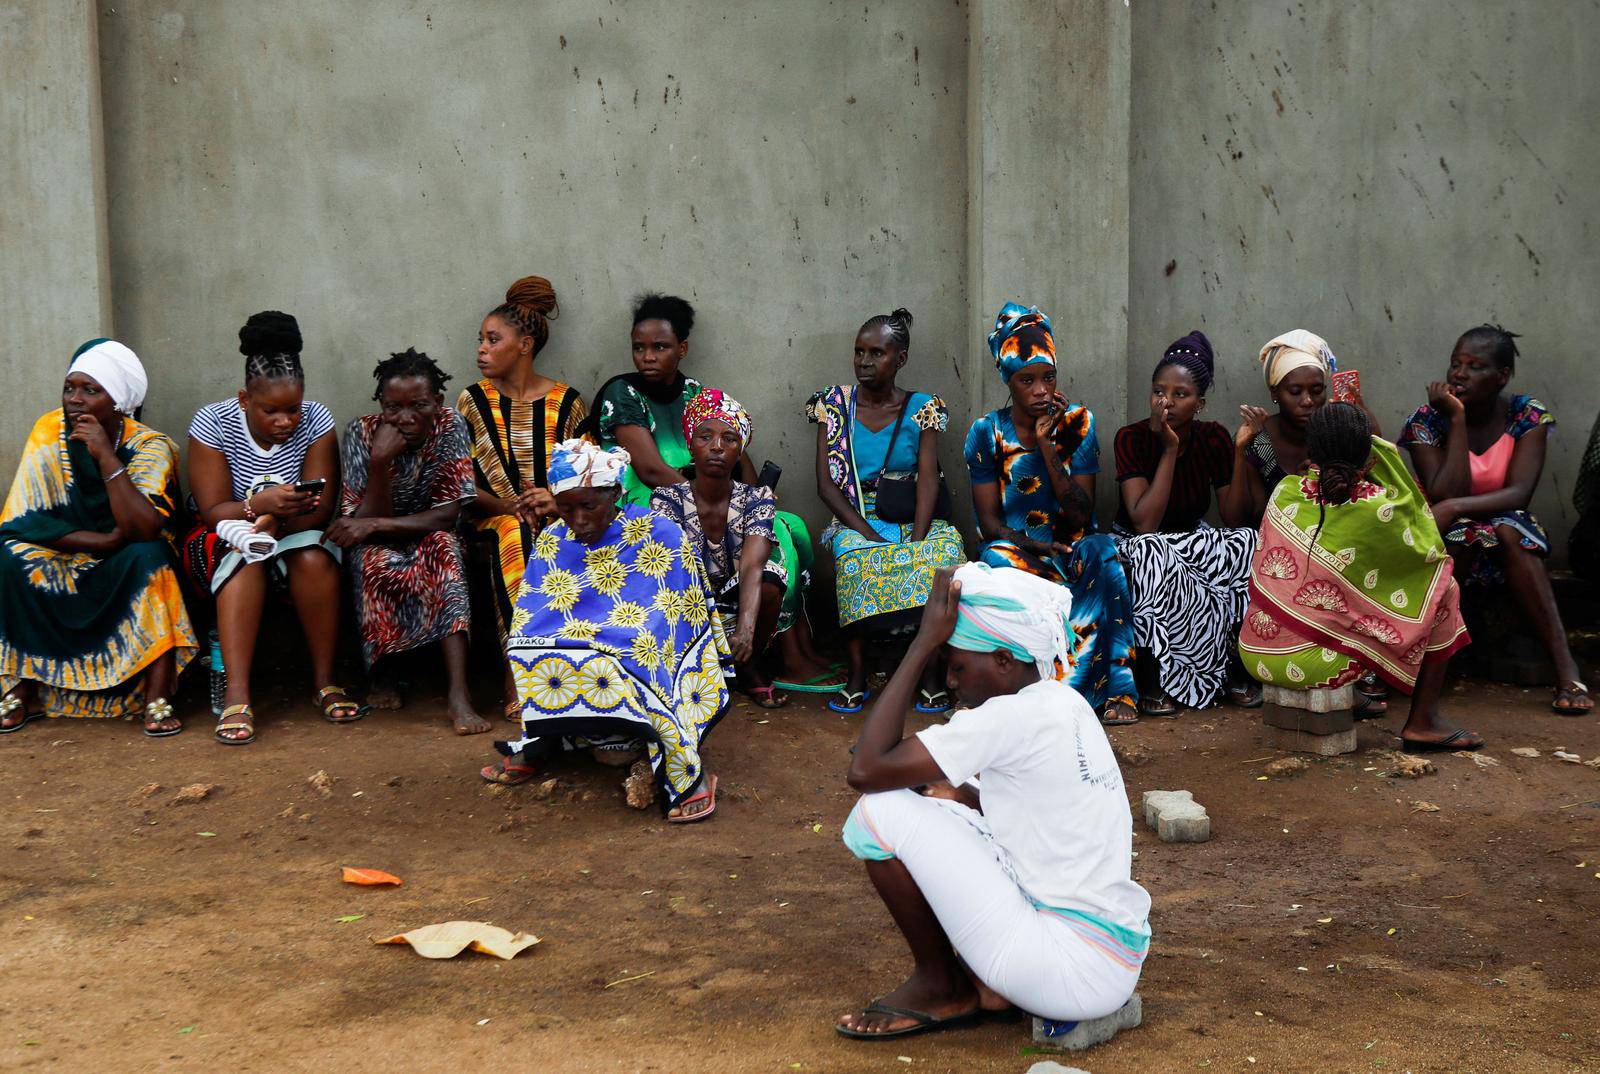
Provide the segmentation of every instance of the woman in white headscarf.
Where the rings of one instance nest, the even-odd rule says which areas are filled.
[[[556,445],[546,475],[559,518],[536,537],[513,612],[507,646],[524,732],[519,740],[495,744],[505,760],[480,772],[487,781],[513,786],[535,778],[538,762],[565,744],[596,749],[603,757],[645,748],[650,776],[673,824],[709,819],[715,808],[716,777],[705,770],[699,748],[729,703],[724,668],[729,650],[702,582],[697,550],[679,525],[641,506],[617,505],[630,457],[623,449],[608,451],[576,438]],[[630,778],[629,801],[650,785]]]
[[[134,419],[148,387],[145,372],[134,351],[115,341],[100,339],[84,344],[74,356],[62,387],[61,406],[43,415],[32,428],[0,519],[0,733],[13,733],[40,716],[141,717],[144,734],[163,738],[183,730],[169,703],[178,673],[197,650],[175,572],[167,528],[177,499],[175,443]]]
[[[1131,817],[1119,769],[1105,734],[1089,704],[1064,681],[1073,644],[1070,591],[1022,571],[972,564],[938,571],[918,636],[865,719],[848,776],[851,787],[864,792],[844,826],[844,842],[865,866],[910,947],[915,963],[911,976],[897,989],[836,1022],[838,1033],[855,1039],[880,1039],[929,1031],[1013,1005],[1045,1018],[1072,1021],[1108,1015],[1130,1000],[1149,946],[1149,895],[1131,879]],[[947,686],[969,706],[941,724],[904,739],[904,716],[923,671],[943,647],[948,659]]]

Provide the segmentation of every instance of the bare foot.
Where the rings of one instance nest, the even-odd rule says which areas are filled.
[[[468,735],[488,732],[492,726],[474,711],[468,702],[450,703],[449,710],[455,732],[459,735]]]
[[[985,984],[977,977],[966,963],[962,960],[961,965],[971,983],[978,993],[980,1009],[990,1012],[1012,1010],[1015,1005]]]
[[[957,981],[939,984],[924,979],[915,971],[901,987],[875,1001],[879,1004],[917,1011],[941,1020],[974,1013],[979,1009],[979,995],[964,975]],[[913,1019],[890,1013],[864,1011],[841,1016],[836,1023],[841,1027],[863,1033],[883,1033],[909,1028],[917,1024]]]
[[[398,688],[391,680],[380,680],[373,683],[367,695],[366,702],[370,707],[376,710],[399,710],[403,705],[403,700]]]

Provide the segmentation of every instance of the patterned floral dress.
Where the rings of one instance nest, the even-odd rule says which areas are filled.
[[[515,500],[523,490],[546,487],[547,462],[555,444],[580,436],[587,412],[581,396],[566,384],[556,383],[542,399],[522,402],[504,395],[487,379],[462,390],[455,407],[466,423],[475,486],[505,500]],[[496,617],[503,640],[506,634],[535,532],[515,515],[474,516],[472,525],[495,538],[498,568],[491,577]]]
[[[1134,620],[1128,582],[1111,536],[1088,531],[1072,534],[1058,532],[1059,510],[1041,451],[1022,446],[1008,406],[981,417],[970,428],[964,452],[972,485],[998,484],[1004,525],[1037,541],[1063,543],[1070,552],[1039,558],[1010,541],[996,540],[983,545],[981,560],[993,566],[1018,568],[1067,586],[1073,594],[1071,618],[1077,638],[1069,683],[1097,710],[1114,701],[1136,706],[1138,693],[1134,678]],[[1098,473],[1100,466],[1094,418],[1088,408],[1074,404],[1061,414],[1054,435],[1055,448],[1072,473]]]
[[[1457,548],[1470,547],[1485,550],[1496,548],[1501,543],[1497,527],[1506,526],[1516,532],[1521,547],[1541,557],[1548,557],[1551,545],[1546,531],[1529,510],[1510,510],[1486,519],[1457,519],[1443,535],[1447,545]],[[1515,442],[1534,429],[1555,424],[1555,418],[1541,402],[1531,396],[1518,394],[1509,401],[1505,431],[1490,450],[1510,451]],[[1407,421],[1398,441],[1399,446],[1409,449],[1417,444],[1445,448],[1450,430],[1450,421],[1428,404],[1416,410]],[[1468,569],[1464,582],[1497,585],[1505,580],[1504,572],[1494,556],[1477,555]],[[1504,488],[1502,480],[1496,488],[1472,488],[1474,496]]]
[[[882,474],[916,473],[920,436],[924,429],[942,433],[948,429],[948,411],[942,399],[929,393],[909,392],[905,405],[909,427],[897,437],[886,429],[873,433],[856,419],[856,386],[836,385],[815,393],[804,407],[808,419],[821,427],[827,444],[829,478],[882,541],[874,542],[836,520],[821,535],[835,559],[840,626],[876,634],[914,628],[929,595],[935,571],[940,567],[959,565],[967,560],[961,536],[947,520],[934,519],[924,540],[913,542],[914,525],[884,521],[876,515],[876,485]]]
[[[388,538],[355,546],[348,555],[356,611],[361,630],[364,663],[369,667],[384,656],[423,647],[470,628],[470,609],[459,538],[453,529],[433,531],[411,541]],[[475,495],[465,422],[457,412],[447,407],[441,409],[429,438],[416,451],[404,451],[392,463],[391,502],[393,517],[414,515],[440,507],[470,502]],[[343,516],[353,515],[363,502],[369,481],[371,442],[380,425],[379,415],[364,415],[349,422],[342,447],[343,483],[340,510]]]
[[[723,539],[713,545],[706,537],[694,497],[692,484],[688,482],[656,489],[650,500],[650,509],[681,527],[696,550],[706,588],[716,607],[724,632],[731,635],[737,629],[740,589],[738,567],[744,541],[748,537],[759,537],[771,542],[771,548],[762,572],[762,582],[770,582],[786,592],[790,584],[791,564],[786,563],[784,549],[776,541],[775,522],[777,511],[771,489],[733,481],[731,490]],[[779,630],[789,625],[780,619]]]
[[[725,676],[728,647],[700,578],[698,549],[678,525],[641,507],[627,506],[592,545],[576,540],[562,521],[550,524],[537,536],[513,617],[508,652],[524,726],[523,739],[495,744],[505,756],[526,756],[529,761],[572,740],[642,739],[668,809],[695,791],[704,776],[699,747],[729,705]]]
[[[180,591],[169,534],[155,540],[129,543],[107,555],[59,551],[49,546],[69,533],[85,530],[108,533],[116,526],[103,476],[83,445],[68,440],[69,429],[61,409],[43,414],[30,433],[0,519],[0,697],[25,680],[40,684],[38,701],[49,716],[128,717],[143,711],[142,672],[168,651],[175,651],[179,672],[193,657],[198,647]],[[126,417],[115,453],[131,482],[164,519],[171,520],[177,500],[177,448],[168,436]]]

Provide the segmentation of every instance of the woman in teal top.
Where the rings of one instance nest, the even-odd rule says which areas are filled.
[[[648,506],[653,490],[683,483],[692,459],[682,428],[685,406],[704,390],[701,382],[680,372],[679,365],[687,355],[696,312],[690,303],[677,295],[647,294],[637,300],[632,317],[631,351],[635,372],[612,377],[597,393],[591,412],[594,432],[604,449],[625,448],[631,459],[623,481],[622,505]],[[837,684],[826,661],[814,649],[805,615],[805,597],[813,555],[810,536],[803,521],[793,513],[778,511],[776,518],[776,540],[787,563],[796,564],[795,578],[785,593],[778,623],[778,639],[786,672],[785,689],[830,690]],[[756,484],[756,472],[747,454],[740,458],[735,478],[748,484]]]
[[[937,435],[949,427],[945,403],[936,395],[899,388],[895,379],[909,356],[911,314],[904,308],[869,319],[859,330],[854,347],[855,385],[835,385],[810,397],[806,415],[818,425],[817,479],[819,495],[835,516],[822,538],[835,557],[840,624],[846,632],[850,680],[828,706],[836,712],[858,713],[866,699],[865,637],[914,630],[937,568],[966,561],[961,537],[949,522],[934,517],[941,477],[937,457]],[[877,514],[877,488],[883,475],[917,477],[913,518],[888,522]],[[916,706],[923,712],[939,712],[948,708],[948,698],[938,681],[937,669],[931,669]]]

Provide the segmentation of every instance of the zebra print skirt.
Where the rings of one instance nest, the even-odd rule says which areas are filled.
[[[1237,643],[1240,623],[1248,600],[1248,579],[1259,534],[1250,528],[1217,529],[1203,523],[1197,530],[1185,533],[1132,534],[1119,528],[1116,532],[1117,550],[1125,565],[1132,598],[1136,646],[1147,647],[1159,664],[1162,689],[1175,701],[1190,708],[1202,708],[1213,702],[1224,687],[1228,658]]]

